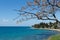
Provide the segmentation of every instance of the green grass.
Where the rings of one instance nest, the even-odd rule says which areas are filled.
[[[48,40],[60,40],[60,33],[59,35],[55,35],[50,37]]]

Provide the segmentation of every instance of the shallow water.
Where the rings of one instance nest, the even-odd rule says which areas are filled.
[[[29,27],[21,27],[15,26],[17,27],[10,26],[12,27],[8,27],[4,26],[6,27],[0,27],[0,40],[42,40],[46,39],[50,36],[52,35],[59,34],[59,32],[55,31],[48,30],[42,29],[32,29]]]

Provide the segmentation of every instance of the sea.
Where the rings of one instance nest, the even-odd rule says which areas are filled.
[[[0,26],[0,40],[45,40],[49,37],[53,35],[60,34],[60,32],[50,30],[42,29],[32,29],[32,28],[28,26],[29,27],[21,26],[14,26],[16,27],[12,26],[2,26],[4,27]]]

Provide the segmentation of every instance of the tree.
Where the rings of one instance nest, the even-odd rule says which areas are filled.
[[[17,19],[17,18],[19,18],[18,21],[22,22],[21,21],[30,20],[31,19],[37,18],[38,20],[54,20],[54,21],[59,21],[57,20],[55,13],[57,11],[57,9],[59,9],[60,8],[60,0],[33,0],[32,2],[29,1],[29,2],[27,2],[27,6],[22,6],[20,10],[16,10],[19,11],[20,13],[19,13],[19,16],[13,20]],[[20,17],[20,18],[19,18]]]
[[[49,22],[49,26],[50,28],[54,25],[53,24],[52,22]]]
[[[40,25],[38,24],[33,25],[32,27],[36,28],[40,28]]]

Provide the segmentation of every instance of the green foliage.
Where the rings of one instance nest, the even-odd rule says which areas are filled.
[[[41,22],[40,24],[36,24],[32,26],[35,28],[52,28],[57,29],[57,22],[51,23],[53,22],[45,23]]]
[[[36,28],[40,28],[40,25],[38,24],[36,24],[33,26],[32,27]]]
[[[56,35],[51,37],[47,40],[60,40],[60,35]]]

